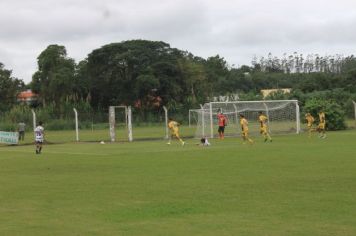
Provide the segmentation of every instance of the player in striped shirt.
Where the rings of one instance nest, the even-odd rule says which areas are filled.
[[[36,154],[41,154],[43,142],[44,142],[44,129],[42,125],[44,124],[40,121],[39,121],[38,125],[35,129],[34,131],[35,135],[36,152]]]

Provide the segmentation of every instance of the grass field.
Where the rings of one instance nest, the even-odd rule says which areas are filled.
[[[33,145],[0,147],[0,235],[205,235],[333,235],[356,235],[356,131],[344,131],[342,132],[329,132],[327,139],[319,139],[315,136],[309,139],[304,135],[275,136],[273,143],[263,143],[262,137],[255,137],[256,141],[255,145],[243,145],[239,138],[228,138],[224,140],[211,140],[212,146],[204,148],[195,145],[196,140],[187,140],[188,144],[183,147],[176,142],[169,146],[162,140],[118,143],[101,145],[97,143],[73,143],[46,145],[41,155],[35,155]]]

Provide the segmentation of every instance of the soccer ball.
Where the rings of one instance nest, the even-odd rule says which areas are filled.
[[[103,141],[101,141],[100,144],[105,144],[105,142]]]

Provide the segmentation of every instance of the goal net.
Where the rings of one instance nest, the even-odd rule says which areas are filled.
[[[298,102],[297,100],[270,100],[266,101],[245,101],[223,102],[212,102],[204,104],[201,109],[191,110],[197,118],[197,127],[195,135],[197,138],[206,136],[212,138],[218,135],[217,115],[220,110],[228,119],[228,123],[225,129],[225,136],[236,136],[241,135],[241,129],[239,123],[239,114],[243,114],[247,119],[249,123],[249,132],[252,134],[259,132],[258,114],[261,110],[268,118],[270,132],[274,134],[283,133],[299,133],[300,129],[300,116]]]

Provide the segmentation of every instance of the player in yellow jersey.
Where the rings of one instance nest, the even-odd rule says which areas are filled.
[[[314,118],[310,113],[306,113],[305,116],[306,121],[307,120],[308,133],[309,139],[311,136],[311,134],[313,130],[313,124],[315,119]]]
[[[271,143],[272,141],[272,139],[268,131],[268,128],[267,123],[268,119],[267,116],[266,116],[260,111],[259,113],[258,120],[260,124],[260,132],[264,137],[264,141],[265,143],[268,139]]]
[[[247,141],[251,144],[254,142],[253,140],[249,138],[248,133],[248,122],[246,118],[245,118],[243,114],[240,114],[240,123],[242,131],[243,144],[244,143]]]
[[[319,123],[317,129],[319,133],[319,138],[326,138],[325,127],[326,129],[326,124],[325,113],[322,111],[320,111],[319,114]]]
[[[184,147],[185,143],[180,137],[179,134],[179,129],[178,127],[180,124],[172,119],[173,118],[169,118],[168,127],[170,130],[171,136],[170,134],[169,142],[166,144],[169,144],[170,146],[172,138],[176,137],[181,143]]]

